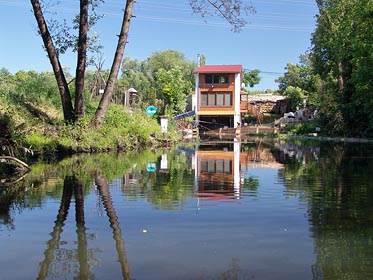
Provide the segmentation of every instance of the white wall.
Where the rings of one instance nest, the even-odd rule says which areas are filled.
[[[241,122],[240,105],[240,101],[241,83],[241,77],[240,73],[236,73],[235,75],[234,94],[234,109],[235,113],[234,118],[234,128],[237,128],[239,122],[240,124]]]

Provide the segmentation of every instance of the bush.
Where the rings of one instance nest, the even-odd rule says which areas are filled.
[[[27,136],[26,135],[25,141],[24,143],[28,146],[30,150],[38,152],[47,153],[49,154],[54,153],[57,151],[58,141],[57,139],[48,137],[37,131],[33,133]]]
[[[304,122],[302,123],[298,123],[294,125],[288,125],[286,128],[289,134],[294,135],[307,135],[316,131],[316,123],[312,122]]]
[[[16,123],[13,118],[10,112],[6,112],[4,113],[0,111],[0,155],[4,155],[17,156],[24,153],[28,151],[28,150],[21,146],[24,138],[24,134],[21,127],[16,125]]]
[[[1,138],[10,139],[12,138],[14,133],[15,127],[15,123],[14,121],[11,117],[9,113],[1,113],[0,111],[0,136]]]

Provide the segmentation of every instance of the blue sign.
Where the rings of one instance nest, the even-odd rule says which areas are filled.
[[[146,112],[147,115],[152,116],[157,112],[157,108],[155,106],[151,105],[152,106],[147,107]]]
[[[155,172],[156,170],[156,163],[152,162],[153,163],[148,163],[146,167],[146,170],[149,172]]]

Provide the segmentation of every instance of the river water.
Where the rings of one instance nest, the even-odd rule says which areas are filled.
[[[232,279],[373,279],[373,145],[360,143],[288,141],[256,138],[243,140],[193,143],[156,151],[146,150],[139,153],[86,155],[75,156],[56,162],[38,162],[32,165],[32,171],[20,181],[13,183],[3,179],[0,187],[0,279]]]

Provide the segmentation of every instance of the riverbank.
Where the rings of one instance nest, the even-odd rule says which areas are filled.
[[[93,117],[94,110],[87,108],[85,117],[81,119],[74,125],[68,125],[64,122],[60,112],[52,107],[41,106],[28,101],[27,106],[22,106],[10,104],[6,107],[0,106],[0,121],[1,125],[0,142],[2,149],[1,155],[9,155],[24,159],[32,157],[57,157],[79,153],[93,153],[115,151],[126,151],[138,149],[145,147],[157,147],[166,146],[181,140],[181,136],[177,131],[177,126],[171,122],[166,133],[162,133],[161,127],[156,117],[150,117],[140,109],[128,108],[123,106],[111,105],[107,113],[103,126],[99,129],[91,127],[90,122]]]

